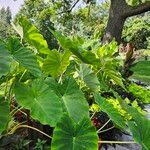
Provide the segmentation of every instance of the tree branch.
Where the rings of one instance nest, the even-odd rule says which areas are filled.
[[[131,6],[127,5],[126,10],[124,13],[125,18],[126,17],[129,17],[140,14],[145,12],[150,11],[150,2],[145,2],[145,3],[137,5],[138,6]]]
[[[77,4],[80,0],[78,0],[71,6],[72,7],[67,10],[57,13],[57,15],[59,15],[65,13],[70,13],[72,10]]]

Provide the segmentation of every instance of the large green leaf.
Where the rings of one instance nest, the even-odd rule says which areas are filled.
[[[98,146],[98,137],[94,128],[91,124],[91,123],[90,119],[86,118],[85,118],[77,124],[66,115],[64,115],[61,121],[61,122],[58,123],[54,131],[54,134],[52,142],[52,150],[97,150]]]
[[[150,83],[150,61],[140,61],[130,69],[133,71],[133,76],[130,78],[132,78],[143,81],[143,82]]]
[[[105,98],[102,97],[99,93],[95,93],[94,96],[96,101],[100,107],[101,110],[108,114],[108,115],[112,120],[113,122],[114,120],[114,124],[115,123],[122,128],[126,127],[125,126],[125,123],[119,112],[118,113],[117,109],[115,109],[113,105],[106,101]]]
[[[10,118],[9,113],[9,103],[5,101],[1,98],[0,99],[0,135],[6,128],[6,126],[9,120],[9,116]]]
[[[37,60],[36,56],[32,53],[30,49],[23,47],[19,49],[16,51],[12,53],[14,54],[12,54],[14,59],[22,66],[29,70],[32,74],[36,76],[40,76],[41,75],[41,71],[38,63]]]
[[[112,68],[113,67],[108,68],[110,67],[107,68],[107,67],[104,69],[104,73],[106,76],[107,77],[116,84],[120,86],[124,89],[125,89],[125,87],[123,83],[123,79],[119,71]]]
[[[88,117],[88,104],[85,98],[83,93],[82,92],[79,88],[79,87],[76,82],[73,78],[69,78],[64,81],[63,84],[57,84],[54,79],[50,78],[46,81],[50,88],[60,97],[65,111],[67,111],[70,116],[75,122],[79,122],[84,117]]]
[[[127,110],[129,114],[133,117],[133,120],[128,122],[128,127],[129,125],[130,131],[131,131],[136,142],[137,142],[142,146],[142,150],[149,150],[150,148],[150,134],[149,136],[150,130],[150,120],[147,119],[143,116],[134,108],[128,106],[128,109]]]
[[[19,20],[19,24],[21,25],[23,29],[23,33],[24,37],[28,43],[35,47],[38,51],[39,52],[45,54],[49,54],[48,44],[47,44],[46,40],[44,40],[43,36],[39,33],[38,29],[33,25],[32,24],[27,18],[23,17],[22,16]]]
[[[0,42],[0,77],[7,74],[9,72],[11,60],[12,60],[11,57],[11,56],[8,51],[6,47],[5,48],[5,44],[1,41]]]
[[[63,49],[64,48],[65,50],[69,50],[75,55],[82,61],[85,63],[95,65],[99,65],[99,60],[97,59],[95,54],[90,51],[85,50],[82,45],[81,42],[77,41],[74,39],[73,39],[66,37],[59,32],[56,31],[52,33],[54,34],[54,35],[59,42]]]
[[[33,52],[29,49],[21,45],[19,40],[15,38],[10,38],[7,43],[4,43],[0,42],[0,76],[3,75],[7,74],[9,70],[11,64],[12,66],[14,60],[18,62],[20,66],[24,67],[26,69],[32,73],[32,74],[36,76],[40,76],[41,75],[41,71],[39,65],[37,61],[37,59]]]
[[[42,124],[48,124],[51,126],[55,126],[57,122],[60,118],[62,114],[62,108],[61,103],[59,97],[42,81],[44,80],[37,80],[33,81],[33,82],[31,87],[30,87],[26,85],[18,83],[15,87],[15,94],[17,102],[22,106],[31,111],[31,116],[35,119],[39,120]]]
[[[51,51],[44,63],[43,68],[46,73],[49,74],[54,77],[57,77],[63,73],[64,73],[64,72],[67,68],[67,67],[69,64],[69,58],[71,53],[68,51],[67,51],[63,54],[60,53],[56,50],[52,50],[54,51]]]
[[[89,65],[83,64],[80,65],[79,75],[81,78],[91,90],[96,91],[98,90],[100,85],[99,81],[97,77],[94,73],[88,66]]]

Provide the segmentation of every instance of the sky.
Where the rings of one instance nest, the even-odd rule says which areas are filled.
[[[8,7],[9,6],[11,10],[13,16],[19,11],[20,7],[23,3],[24,0],[19,0],[13,1],[15,0],[0,0],[0,8],[4,7]]]
[[[14,17],[19,10],[21,5],[23,4],[24,0],[0,0],[0,8],[4,7],[8,7],[9,6],[11,10],[12,13],[12,17],[13,15]],[[103,0],[96,0],[99,2],[105,1]]]

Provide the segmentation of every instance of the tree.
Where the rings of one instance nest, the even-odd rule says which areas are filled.
[[[111,0],[111,3],[109,11],[109,17],[107,25],[104,36],[103,37],[103,42],[110,42],[114,37],[119,44],[121,42],[121,38],[124,24],[127,18],[133,16],[146,12],[150,10],[150,2],[140,3],[138,2],[140,1],[135,1],[139,4],[138,5],[134,5],[132,6],[124,0]]]
[[[3,6],[1,10],[0,8],[0,39],[4,40],[8,38],[12,33],[15,33],[13,31],[10,22],[11,24],[12,15],[9,7],[6,8],[6,10]]]
[[[69,0],[52,0],[54,1],[48,0],[47,1],[41,0],[25,0],[24,3],[16,17],[16,21],[21,15],[27,16],[27,18],[29,18],[40,31],[43,35],[47,42],[50,49],[58,48],[56,47],[58,46],[56,41],[49,29],[55,30],[54,29],[54,22],[59,26],[58,22],[65,25],[67,21],[66,22],[67,17],[71,10],[71,5],[73,2]],[[54,19],[51,18],[54,17]]]
[[[134,45],[136,49],[147,49],[148,47],[149,40],[150,34],[150,21],[149,17],[150,13],[148,12],[146,13],[145,13],[141,15],[135,16],[127,19],[127,21],[125,23],[123,31],[122,36],[123,41],[128,42],[132,42]]]

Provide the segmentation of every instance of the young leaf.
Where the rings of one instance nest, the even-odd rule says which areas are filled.
[[[129,107],[129,105],[127,110],[129,114],[133,117],[133,120],[128,122],[128,127],[129,125],[130,131],[131,131],[136,142],[137,142],[142,146],[142,150],[149,150],[150,148],[150,135],[149,137],[150,129],[150,120],[147,119],[138,112],[135,108],[131,107]]]
[[[43,54],[49,54],[48,44],[47,44],[46,40],[44,40],[43,36],[39,33],[38,29],[33,25],[32,24],[28,19],[24,17],[20,17],[19,22],[19,23],[22,27],[23,29],[24,37],[28,43],[35,47],[38,51],[39,52]]]
[[[52,50],[54,51],[51,51],[49,55],[48,54],[48,58],[45,61],[43,66],[43,70],[48,74],[49,74],[53,77],[57,77],[63,73],[64,73],[64,72],[67,68],[67,67],[69,64],[69,58],[71,54],[69,51],[67,51],[63,54],[60,53],[56,50]]]
[[[2,133],[6,128],[6,126],[9,120],[9,116],[10,118],[9,114],[10,110],[9,112],[9,103],[5,101],[1,98],[0,99],[0,136]]]
[[[70,119],[68,115],[64,115],[60,122],[57,125],[54,131],[54,134],[52,142],[52,150],[97,150],[98,146],[98,137],[94,128],[91,124],[91,123],[90,119],[86,118],[84,118],[77,124],[71,119]]]
[[[100,85],[99,81],[97,77],[91,69],[85,64],[81,64],[80,66],[79,75],[81,78],[91,90],[96,91],[98,90]]]
[[[62,108],[60,100],[58,96],[41,80],[36,80],[34,81],[33,82],[31,87],[30,87],[24,84],[19,84],[21,83],[16,84],[15,89],[15,94],[17,102],[22,106],[31,111],[31,116],[35,119],[39,120],[42,124],[47,124],[51,126],[55,126],[57,122],[61,118],[62,112]]]
[[[59,42],[63,49],[64,48],[65,50],[69,50],[75,55],[83,62],[89,64],[95,65],[99,65],[99,60],[97,59],[95,54],[90,51],[85,50],[80,43],[80,42],[75,41],[69,38],[64,36],[59,32],[56,31],[52,33],[54,34],[54,35]]]
[[[117,109],[114,108],[113,105],[108,102],[102,97],[101,96],[99,93],[96,93],[94,94],[95,100],[98,104],[99,105],[101,110],[108,114],[108,115],[112,120],[113,121],[120,127],[123,128],[125,127],[125,123],[119,112],[118,113]]]
[[[105,75],[109,77],[114,83],[118,85],[124,89],[125,89],[125,87],[123,83],[123,79],[119,71],[115,70],[112,69],[114,68],[106,68],[105,71]]]
[[[80,121],[84,117],[88,117],[88,104],[85,98],[83,93],[82,92],[79,88],[79,87],[76,82],[73,78],[69,78],[64,81],[63,84],[58,84],[51,78],[50,78],[46,81],[47,83],[51,89],[52,90],[60,97],[65,111],[68,112],[69,115],[76,123]]]

